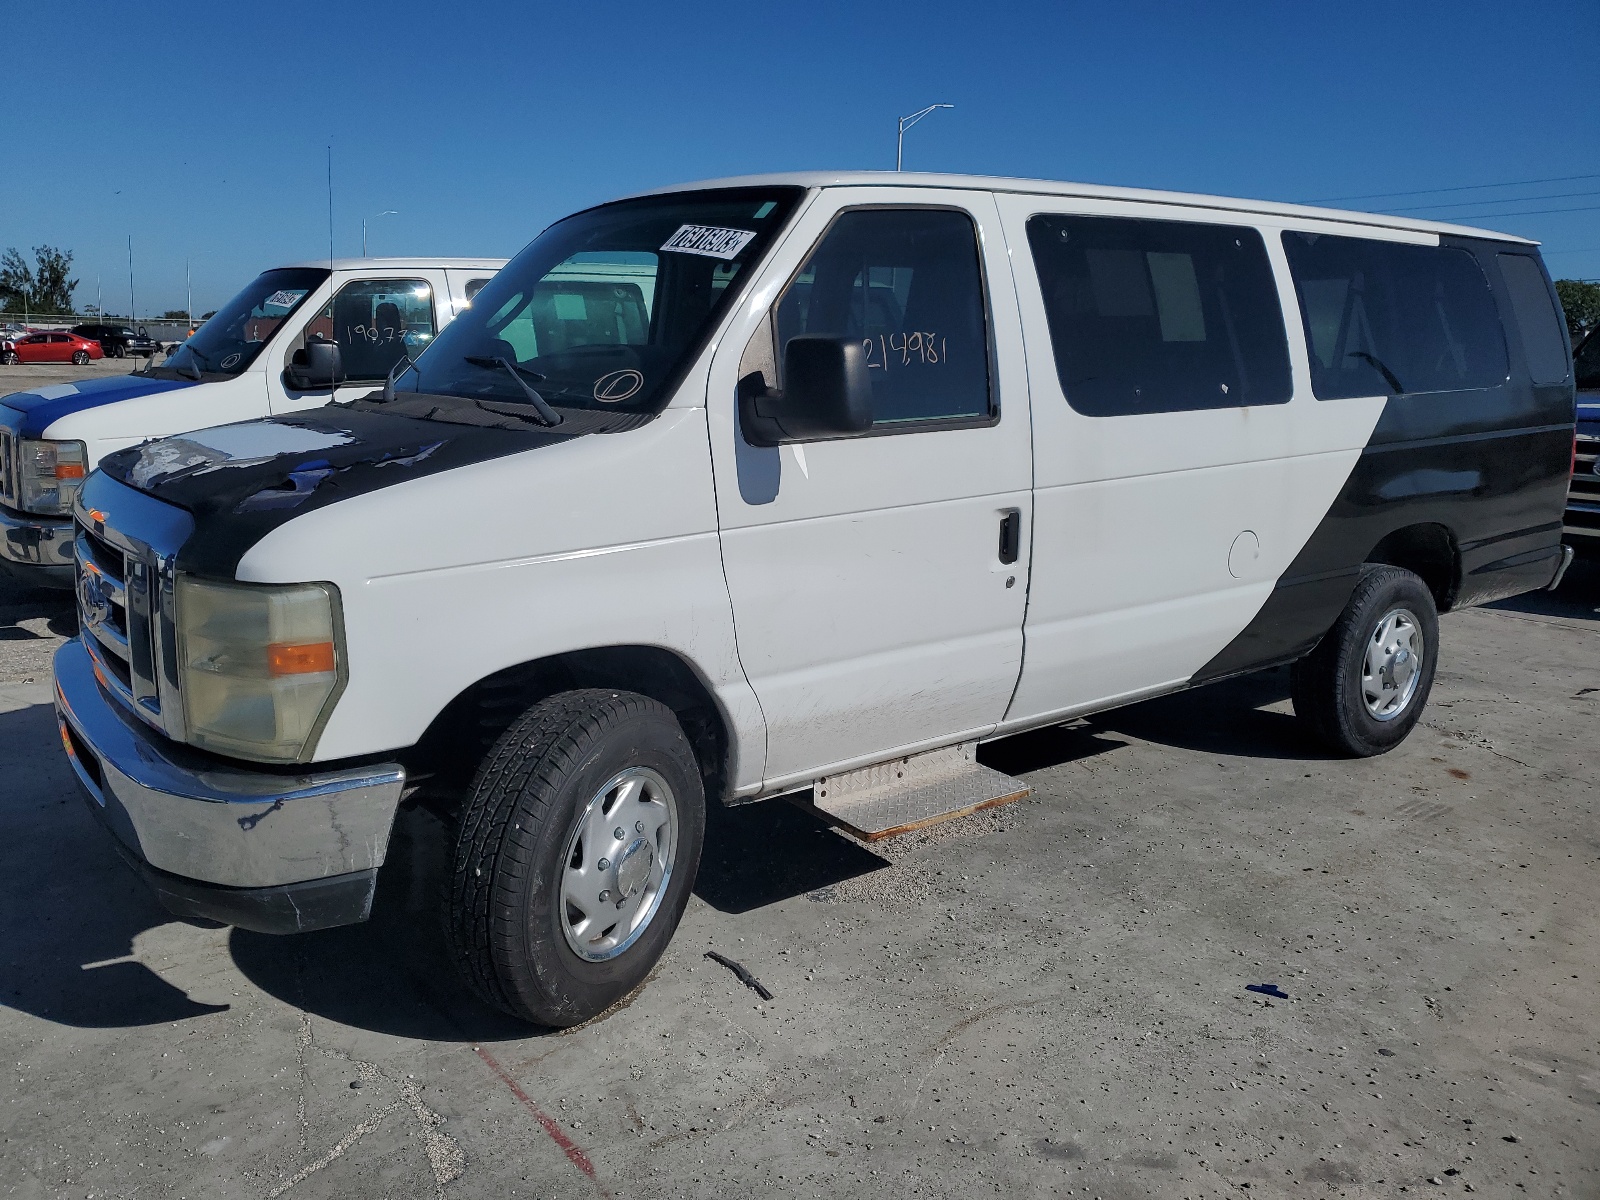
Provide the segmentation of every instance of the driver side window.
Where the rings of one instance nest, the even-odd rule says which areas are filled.
[[[831,225],[785,293],[776,310],[777,348],[780,373],[784,346],[797,334],[823,334],[861,339],[872,384],[874,427],[924,421],[987,420],[991,413],[988,342],[983,288],[975,225],[967,213],[941,209],[863,210],[843,212]]]
[[[338,344],[347,381],[380,381],[407,352],[407,346],[424,347],[436,333],[432,286],[424,279],[353,280],[338,291],[331,305],[306,326],[306,336],[330,338]]]

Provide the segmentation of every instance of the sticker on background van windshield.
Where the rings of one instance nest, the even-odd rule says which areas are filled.
[[[730,261],[756,236],[754,232],[728,228],[712,227],[684,224],[661,246],[661,250],[705,256]]]
[[[304,291],[280,290],[263,300],[263,307],[268,306],[291,308],[306,294]]]

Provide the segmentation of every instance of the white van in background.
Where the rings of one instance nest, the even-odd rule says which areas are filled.
[[[381,382],[400,358],[418,353],[459,312],[507,260],[491,258],[351,258],[286,266],[266,271],[223,306],[162,363],[132,374],[51,385],[0,397],[0,561],[30,585],[69,587],[72,581],[72,502],[82,481],[104,454],[149,440],[194,429],[314,407],[363,394]],[[304,359],[307,340],[335,345],[341,370],[330,375],[324,355],[316,372]]]

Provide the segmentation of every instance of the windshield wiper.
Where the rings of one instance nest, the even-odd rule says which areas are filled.
[[[497,367],[503,370],[514,379],[546,426],[553,427],[561,423],[562,419],[530,385],[523,377],[525,373],[536,381],[542,381],[545,377],[537,373],[525,370],[498,356],[466,355],[462,359],[472,365],[493,369]]]
[[[1397,395],[1404,393],[1404,388],[1395,374],[1376,356],[1366,352],[1352,351],[1348,355],[1364,360],[1379,371]]]

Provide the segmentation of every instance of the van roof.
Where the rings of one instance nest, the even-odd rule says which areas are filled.
[[[784,185],[817,188],[862,186],[964,189],[1150,203],[1332,222],[1371,227],[1487,239],[1530,245],[1539,244],[1529,239],[1479,228],[1380,214],[1189,193],[1046,180],[954,174],[877,171],[795,172],[734,177],[681,184],[653,190],[640,195],[726,187],[750,187]]]
[[[366,269],[388,270],[437,268],[476,269],[499,270],[509,259],[476,257],[464,258],[430,257],[374,257],[332,258],[332,265],[335,271]],[[291,268],[327,268],[330,264],[328,257],[280,265]]]

